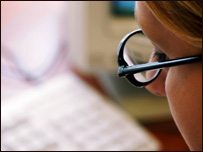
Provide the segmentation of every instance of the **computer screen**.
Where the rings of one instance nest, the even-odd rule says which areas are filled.
[[[127,17],[125,16],[133,17],[134,15],[134,13],[135,1],[112,1],[111,4],[111,11],[112,15],[120,17],[121,16]]]

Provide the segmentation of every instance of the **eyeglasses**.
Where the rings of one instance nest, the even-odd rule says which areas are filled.
[[[124,77],[132,84],[137,87],[143,87],[149,84],[155,80],[160,74],[163,68],[165,68],[169,67],[198,62],[202,61],[202,55],[192,56],[183,58],[173,59],[171,60],[167,59],[166,55],[164,54],[157,53],[150,41],[144,34],[140,29],[132,32],[126,35],[121,41],[119,45],[118,52],[118,57],[117,59],[119,67],[118,72],[118,77]]]

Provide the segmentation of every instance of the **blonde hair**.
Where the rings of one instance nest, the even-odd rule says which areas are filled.
[[[201,48],[202,48],[202,0],[198,0],[194,1],[145,1],[146,6],[150,9],[154,16],[169,30],[180,38],[191,44],[196,47]]]

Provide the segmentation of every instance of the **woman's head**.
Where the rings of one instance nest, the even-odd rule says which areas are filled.
[[[188,2],[180,1],[136,1],[135,16],[143,32],[151,41],[154,46],[154,52],[165,54],[168,59],[182,58],[202,54],[202,2],[198,1],[186,1]],[[146,87],[150,91],[155,94],[167,96],[172,114],[176,123],[187,143],[192,150],[202,150],[202,62],[192,63],[163,69],[159,77],[153,82]],[[154,55],[151,56],[151,61],[154,61]]]

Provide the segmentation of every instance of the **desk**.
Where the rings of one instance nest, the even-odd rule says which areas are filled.
[[[166,121],[159,122],[153,123],[148,123],[148,124],[140,122],[143,126],[147,129],[161,142],[162,146],[161,152],[162,151],[189,151],[189,149],[181,135],[176,126],[173,120],[168,120]],[[103,89],[99,84],[99,83],[95,77],[86,76],[77,71],[73,69],[72,69],[78,76],[87,82],[95,88],[100,92],[105,95],[107,93]]]

